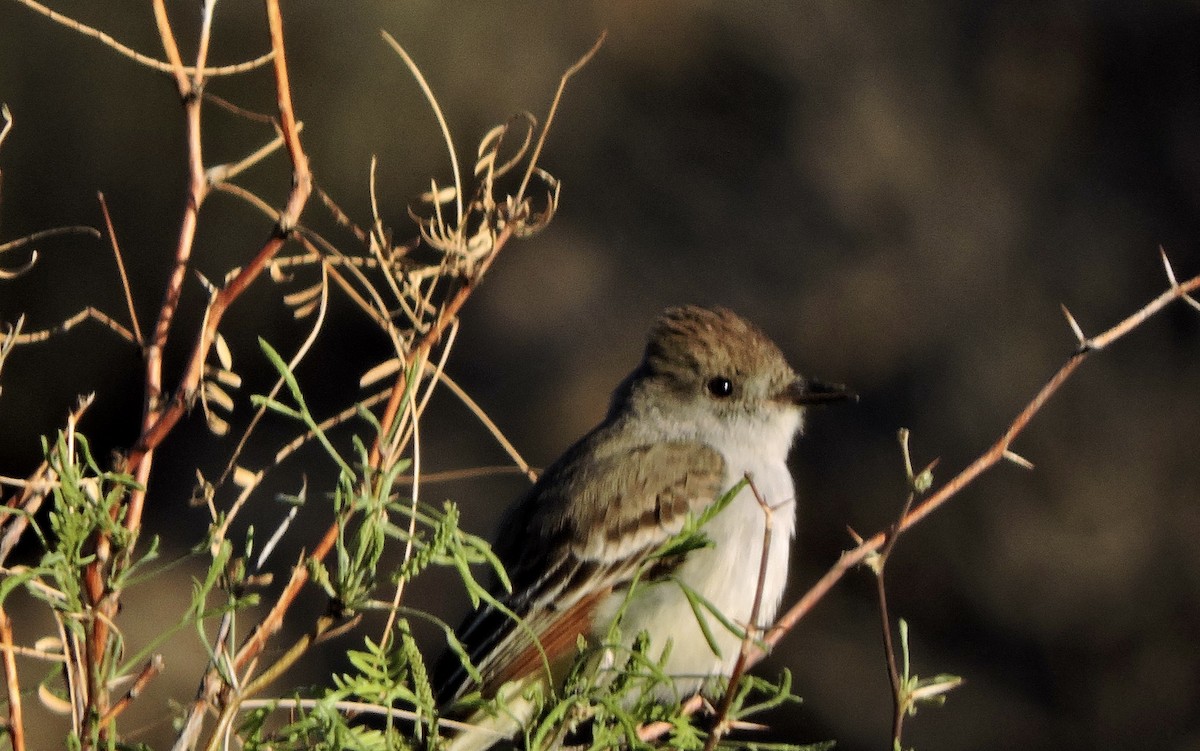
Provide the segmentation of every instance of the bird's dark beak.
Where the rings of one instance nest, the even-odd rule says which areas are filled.
[[[796,405],[806,406],[858,400],[858,395],[850,391],[844,385],[836,384],[827,384],[819,381],[797,378],[785,389],[780,398]]]

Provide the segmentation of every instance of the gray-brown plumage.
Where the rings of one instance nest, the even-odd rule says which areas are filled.
[[[726,309],[686,306],[667,310],[652,329],[641,364],[617,387],[606,419],[552,464],[505,519],[495,548],[512,580],[512,593],[495,593],[505,607],[521,619],[520,625],[500,609],[486,606],[461,628],[459,635],[484,679],[477,687],[461,668],[446,670],[441,696],[448,705],[476,687],[487,697],[501,692],[509,701],[510,717],[491,721],[492,734],[462,734],[452,742],[451,749],[481,749],[528,721],[532,709],[515,695],[532,680],[554,685],[573,658],[581,635],[595,644],[605,634],[619,607],[624,607],[622,630],[630,638],[645,629],[657,654],[671,641],[671,655],[665,665],[681,692],[695,691],[711,676],[729,673],[741,638],[716,627],[720,654],[714,653],[683,591],[690,588],[720,609],[731,622],[749,623],[754,591],[763,586],[760,624],[774,617],[786,578],[788,546],[794,527],[794,491],[785,460],[794,436],[801,430],[801,405],[846,396],[841,390],[814,387],[794,374],[776,345],[756,327]],[[715,544],[671,561],[656,561],[652,576],[625,603],[628,585],[647,558],[681,530],[689,514],[699,515],[748,473],[776,512],[767,569],[760,573],[765,515],[751,493],[744,490],[704,528]]]

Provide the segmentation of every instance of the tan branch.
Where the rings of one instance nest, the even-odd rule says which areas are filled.
[[[47,7],[33,0],[16,0],[21,4],[57,23],[87,37],[95,39],[120,54],[156,71],[171,73],[176,69],[172,63],[161,61],[131,48],[118,41],[106,33]],[[269,52],[252,60],[230,65],[203,68],[202,73],[207,76],[223,76],[251,71],[262,67],[271,61],[274,52]],[[180,66],[185,73],[192,74],[197,70],[193,67]]]
[[[18,345],[24,345],[42,342],[47,340],[54,336],[65,333],[86,320],[94,320],[108,328],[122,338],[136,345],[137,341],[135,334],[111,317],[95,308],[89,306],[58,324],[49,328],[27,332],[10,337],[13,344]]]
[[[144,339],[140,329],[134,305],[133,298],[122,255],[105,198],[103,192],[98,192],[98,197],[111,247],[113,251],[130,317],[131,324],[136,343],[140,346],[144,346]]]
[[[68,226],[38,231],[6,243],[0,243],[0,253],[19,248],[46,238],[68,234],[85,234],[98,239],[102,236],[100,232],[94,228],[86,226]]]
[[[0,659],[3,663],[8,703],[8,716],[7,729],[12,745],[13,751],[25,751],[25,738],[20,687],[14,654],[12,624],[6,612],[0,606],[0,648],[4,648]]]

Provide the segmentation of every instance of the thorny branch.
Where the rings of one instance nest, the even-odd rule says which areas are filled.
[[[1093,337],[1086,337],[1067,313],[1080,344],[1078,348],[1038,392],[991,447],[944,485],[902,517],[893,530],[881,531],[842,554],[838,561],[782,616],[763,639],[767,647],[772,647],[806,615],[848,571],[882,549],[889,539],[906,531],[942,506],[983,473],[1003,460],[1016,461],[1010,447],[1047,402],[1091,354],[1107,347],[1136,328],[1175,300],[1182,300],[1200,311],[1200,304],[1190,295],[1200,288],[1200,274],[1182,283],[1177,282],[1164,252],[1162,258],[1170,284],[1169,288],[1137,311],[1109,329]],[[752,662],[760,661],[766,654],[758,649]]]
[[[991,447],[938,490],[902,516],[897,523],[842,553],[837,562],[790,607],[767,632],[761,643],[752,645],[746,667],[751,667],[765,658],[769,649],[773,647],[850,571],[895,542],[896,538],[945,504],[985,471],[1006,459],[1025,467],[1029,464],[1011,450],[1012,443],[1029,424],[1049,399],[1054,395],[1091,353],[1102,350],[1133,330],[1174,301],[1181,300],[1200,311],[1200,303],[1191,295],[1200,288],[1200,275],[1179,283],[1164,252],[1159,249],[1170,287],[1137,311],[1099,335],[1087,338],[1068,312],[1067,318],[1079,342],[1078,348],[1038,392]],[[671,724],[660,722],[642,726],[638,737],[647,742],[661,737],[671,730]],[[697,694],[683,704],[682,711],[689,714],[699,711],[705,702]]]

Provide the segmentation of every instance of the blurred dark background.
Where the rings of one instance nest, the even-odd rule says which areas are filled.
[[[377,154],[382,213],[401,238],[412,232],[404,206],[434,178],[449,180],[447,161],[430,109],[378,29],[390,30],[419,63],[439,97],[465,160],[489,126],[524,108],[543,116],[560,73],[607,28],[608,44],[570,87],[541,163],[564,183],[560,214],[543,234],[508,247],[468,305],[449,370],[537,467],[545,464],[602,416],[609,391],[638,358],[647,325],[666,304],[724,303],[762,325],[804,373],[853,385],[861,403],[815,413],[793,459],[804,502],[792,581],[798,595],[850,545],[845,526],[871,533],[892,521],[905,495],[896,429],[910,427],[916,462],[941,457],[936,478],[943,481],[987,447],[1076,345],[1058,307],[1065,303],[1090,334],[1115,323],[1165,288],[1160,244],[1183,277],[1200,273],[1200,8],[1194,2],[778,3],[578,2],[580,3],[294,3],[284,6],[296,102],[317,180],[361,225],[369,224],[368,159]],[[946,704],[908,721],[906,743],[922,749],[1200,749],[1200,438],[1200,314],[1178,304],[1084,366],[1016,445],[1038,468],[999,467],[903,539],[888,568],[892,612],[911,623],[914,671],[965,676]],[[173,83],[11,1],[0,5],[0,94],[16,121],[1,151],[0,241],[61,224],[101,224],[95,191],[107,194],[144,327],[157,310],[183,204],[182,120]],[[774,716],[774,736],[797,742],[836,738],[841,749],[889,749],[890,703],[871,578],[854,572],[785,641],[760,671],[790,667],[805,704]],[[102,452],[126,448],[135,436],[141,393],[137,352],[89,323],[47,344],[17,350],[3,372],[0,406],[0,475],[26,475],[40,459],[37,436],[55,431],[77,394],[95,390],[98,400],[82,426]],[[103,242],[69,239],[40,242],[41,264],[17,282],[0,282],[0,320],[44,328],[89,304],[126,319],[111,255]],[[195,464],[216,475],[232,442],[209,437],[195,414],[159,453],[147,523],[181,553],[198,538],[207,515],[186,505]],[[388,355],[385,342],[349,304],[335,303],[327,339],[299,371],[318,411],[329,414],[357,398],[357,375]],[[268,384],[254,336],[290,352],[304,336],[265,279],[234,309],[223,328],[253,394]],[[229,196],[214,194],[203,208],[194,266],[213,280],[249,258],[269,232],[267,221]],[[423,462],[429,471],[503,462],[503,453],[455,400],[440,396],[423,424]],[[186,632],[167,651],[168,671],[138,703],[141,740],[166,746],[168,701],[191,698],[205,653]],[[53,6],[149,54],[162,55],[149,9],[63,0]],[[239,1],[218,6],[212,62],[236,62],[268,49],[259,5]],[[484,534],[524,483],[512,477],[425,488],[425,497],[460,501],[469,527]],[[234,160],[268,139],[270,131],[213,108],[206,111],[206,163]],[[213,79],[208,91],[260,112],[274,104],[267,72]],[[203,291],[189,281],[167,373],[173,383],[202,311]],[[277,203],[289,188],[286,161],[278,154],[241,180]],[[126,614],[185,603],[188,583],[129,592]],[[466,599],[440,585],[415,588],[412,602],[457,617]],[[270,424],[246,463],[259,467],[292,429]],[[169,4],[188,51],[194,46],[197,3]],[[264,492],[253,521],[270,529],[283,511]],[[18,622],[18,639],[31,642],[51,628],[33,616]],[[134,644],[154,627],[139,615],[121,624]],[[296,490],[302,465],[278,472],[279,489]],[[312,537],[295,528],[280,568]],[[315,197],[304,221],[332,227]],[[329,517],[309,507],[301,518],[322,530]]]

